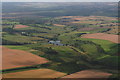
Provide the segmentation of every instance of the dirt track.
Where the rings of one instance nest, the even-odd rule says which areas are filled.
[[[96,33],[92,34],[86,34],[81,37],[83,38],[87,38],[100,39],[106,40],[116,43],[120,43],[120,41],[118,41],[118,37],[120,37],[120,36],[111,34],[99,33]]]
[[[49,61],[44,58],[38,56],[28,52],[20,50],[11,49],[4,47],[2,47],[2,69],[8,69],[20,67],[30,66],[38,64],[41,64],[49,62]]]

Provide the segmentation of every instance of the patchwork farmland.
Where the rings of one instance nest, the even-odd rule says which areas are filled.
[[[17,2],[5,3],[3,1],[2,24],[2,35],[1,39],[2,39],[1,47],[3,51],[3,61],[2,59],[3,65],[2,64],[3,70],[2,70],[4,78],[65,78],[69,79],[78,78],[119,78],[118,74],[120,74],[118,69],[118,65],[120,56],[118,53],[120,53],[119,49],[120,43],[118,39],[120,32],[118,27],[119,22],[118,18],[118,3],[110,2],[112,3],[89,3],[91,2],[85,3],[59,3],[55,2],[49,3],[50,2],[44,3],[34,3],[30,2],[21,3]]]

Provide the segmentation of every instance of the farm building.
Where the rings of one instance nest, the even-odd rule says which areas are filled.
[[[48,43],[61,46],[64,46],[64,44],[61,44],[61,41],[48,41]]]

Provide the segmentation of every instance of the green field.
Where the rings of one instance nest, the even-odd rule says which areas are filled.
[[[101,45],[101,46],[106,52],[110,52],[111,51],[111,47],[116,46],[114,45],[118,45],[116,43],[112,43],[112,42],[106,40],[96,39],[92,39],[80,38],[76,38],[77,40],[90,41],[91,41],[97,44]]]
[[[31,49],[27,46],[23,46],[17,45],[18,46],[12,45],[5,45],[5,47],[7,47],[11,49],[15,49],[28,51],[29,50]]]
[[[3,39],[14,42],[23,43],[35,43],[37,39],[38,41],[45,40],[43,38],[33,37],[27,36],[23,36],[18,34],[14,35],[11,35],[7,34],[9,35],[4,35]]]

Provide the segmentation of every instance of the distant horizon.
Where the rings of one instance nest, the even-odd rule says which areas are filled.
[[[1,0],[1,2],[119,2],[119,0],[73,0],[75,1],[71,0],[19,0],[21,1],[15,0]]]

